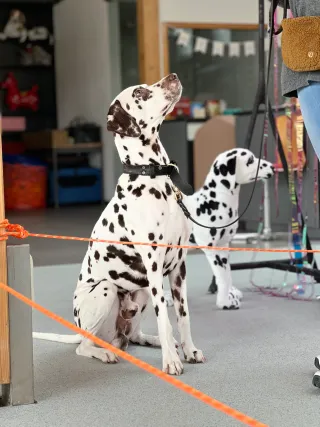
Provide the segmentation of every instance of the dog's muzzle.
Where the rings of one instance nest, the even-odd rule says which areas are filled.
[[[182,85],[176,73],[171,73],[163,79],[161,86],[165,91],[169,92],[172,96],[173,97],[180,95],[182,89]]]

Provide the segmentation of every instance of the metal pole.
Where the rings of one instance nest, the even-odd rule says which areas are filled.
[[[9,300],[10,341],[10,363],[11,377],[10,384],[3,386],[3,403],[7,405],[22,405],[35,403],[34,394],[33,348],[32,329],[32,308],[10,295]],[[8,268],[8,284],[14,289],[29,298],[32,298],[31,283],[31,269],[29,245],[17,245],[15,246],[8,246],[7,250]]]

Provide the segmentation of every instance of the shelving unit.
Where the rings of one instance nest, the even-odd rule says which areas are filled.
[[[102,152],[102,143],[79,144],[68,144],[64,147],[53,147],[49,148],[38,139],[32,148],[26,142],[26,135],[34,135],[39,132],[57,129],[56,96],[55,65],[54,46],[50,41],[51,35],[54,41],[53,20],[53,5],[60,2],[56,0],[22,0],[18,1],[0,0],[0,32],[3,32],[12,10],[17,9],[25,15],[25,28],[29,30],[38,27],[46,27],[49,36],[45,40],[33,41],[28,40],[22,43],[17,39],[8,38],[0,41],[0,82],[4,81],[9,72],[13,73],[18,85],[19,91],[29,90],[34,85],[38,85],[39,107],[37,111],[20,107],[15,111],[11,111],[5,103],[6,91],[0,88],[0,110],[3,117],[24,117],[26,125],[24,131],[4,130],[3,135],[4,144],[11,142],[19,142],[27,149],[26,153],[43,160],[49,165],[49,173],[48,186],[52,191],[52,176],[54,181],[51,200],[55,207],[59,207],[59,196],[61,188],[61,174],[69,172],[67,170],[61,171],[61,169],[67,169],[78,168],[89,175],[88,168],[89,163],[88,156],[94,152]],[[36,63],[30,64],[25,62],[22,52],[31,46],[38,46],[50,55],[51,61],[42,64]],[[92,170],[93,174],[97,174],[97,170]],[[99,192],[96,185],[96,194]],[[89,200],[90,194],[86,193]]]
[[[59,156],[63,155],[74,154],[80,155],[83,154],[89,154],[94,152],[98,152],[102,153],[102,143],[80,143],[72,145],[71,144],[64,147],[54,147],[50,150],[51,158],[52,158],[54,186],[54,207],[59,208],[58,182],[59,176],[58,177],[59,163]],[[103,161],[102,166],[101,173],[103,177]],[[102,202],[103,187],[102,185],[101,200]]]
[[[1,112],[4,117],[12,117],[21,116],[26,117],[26,131],[35,131],[45,129],[54,129],[57,125],[56,102],[55,71],[54,56],[54,46],[50,42],[50,38],[43,40],[32,41],[28,40],[22,43],[17,39],[8,38],[5,40],[0,40],[0,83],[4,80],[10,71],[12,72],[17,80],[19,89],[21,91],[30,89],[36,83],[39,87],[39,110],[34,112],[24,108],[20,108],[16,111],[11,111],[7,106],[5,102],[5,89],[0,89],[1,103]],[[45,27],[50,35],[54,36],[53,23],[53,5],[59,1],[51,0],[22,0],[18,1],[0,0],[0,31],[3,31],[9,19],[11,11],[14,9],[20,10],[25,16],[25,26],[28,30],[37,27]],[[45,52],[51,56],[51,64],[47,65],[33,64],[25,66],[22,62],[22,52],[26,50],[28,45],[41,47]],[[4,130],[3,137],[4,143],[8,142],[12,137],[13,131],[8,134]],[[14,140],[21,140],[21,133],[17,131]]]

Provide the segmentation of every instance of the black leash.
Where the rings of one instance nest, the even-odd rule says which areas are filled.
[[[169,165],[131,165],[123,164],[123,172],[127,174],[136,175],[149,176],[154,179],[157,176],[163,176],[167,175],[171,180],[174,186],[174,191],[176,200],[183,212],[185,216],[195,224],[203,228],[211,229],[224,229],[236,223],[241,219],[248,209],[251,203],[254,193],[258,177],[262,153],[264,139],[266,135],[266,129],[264,128],[261,140],[259,158],[256,175],[254,181],[252,192],[246,207],[242,213],[232,222],[226,225],[217,227],[206,226],[197,222],[192,216],[182,200],[183,198],[182,194],[189,196],[193,195],[194,191],[191,185],[185,182],[179,174],[179,169],[176,162],[171,161]],[[273,17],[279,0],[271,0],[271,3],[269,15],[269,29],[270,33],[267,72],[267,76],[265,86],[265,108],[264,127],[267,122],[269,123],[269,100],[268,91],[271,67],[271,56],[273,35],[281,33],[281,28],[276,34],[274,30],[274,21]]]

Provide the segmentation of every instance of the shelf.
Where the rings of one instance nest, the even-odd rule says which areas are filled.
[[[53,151],[60,154],[84,153],[93,151],[102,150],[102,144],[100,143],[76,143],[73,145],[69,145],[58,147],[53,147]]]
[[[30,69],[35,70],[47,70],[54,71],[54,66],[52,65],[48,66],[44,65],[24,65],[20,64],[12,65],[1,65],[0,63],[0,70],[26,70]]]
[[[94,142],[90,143],[82,143],[68,144],[64,146],[50,147],[43,148],[39,147],[34,147],[30,148],[30,147],[27,149],[33,152],[37,152],[41,153],[50,152],[58,154],[70,154],[83,153],[87,153],[95,151],[101,151],[102,149],[102,143],[98,142]]]
[[[46,112],[23,110],[22,109],[17,111],[3,112],[0,111],[0,114],[4,117],[15,117],[36,118],[34,119],[41,118],[55,118],[56,114],[55,112],[45,111]]]

